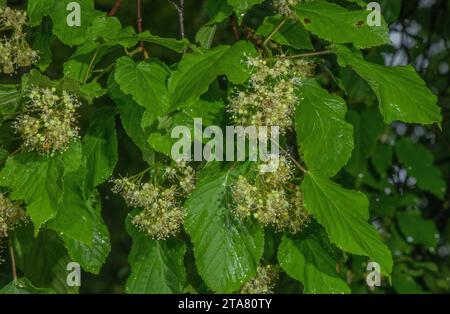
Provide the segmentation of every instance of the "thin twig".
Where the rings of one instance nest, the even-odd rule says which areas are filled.
[[[20,152],[21,152],[22,148],[22,146],[19,147],[11,153],[10,152],[9,157],[11,157],[15,155]]]
[[[236,41],[239,41],[240,39],[240,35],[238,27],[237,20],[235,14],[234,14],[229,17],[234,36]]]
[[[137,25],[138,33],[142,33],[143,32],[143,28],[142,21],[143,23],[142,14],[142,5],[141,0],[137,0]],[[142,49],[143,42],[142,40],[140,44],[141,46]]]
[[[289,154],[289,152],[276,142],[273,142],[273,144],[277,146],[282,152],[286,154],[289,159],[291,159],[291,160],[303,173],[307,173],[307,170],[294,158]]]
[[[186,38],[185,37],[184,15],[184,0],[179,0],[179,4],[178,4],[173,0],[168,0],[175,8],[177,10],[179,18],[180,30],[180,34],[182,39]]]
[[[280,30],[287,21],[289,19],[285,18],[276,26],[265,40],[263,43],[265,45],[269,42],[274,35]]]
[[[142,2],[141,0],[137,0],[137,25],[138,33],[142,33],[143,31],[143,27],[142,8]],[[140,51],[144,54],[144,58],[147,59],[148,59],[149,56],[147,50],[146,52],[144,41],[141,40],[140,43]]]
[[[13,246],[11,239],[9,239],[8,242],[9,249],[11,262],[12,274],[13,278],[15,283],[17,283],[17,274],[15,258]]]
[[[100,73],[92,80],[95,82],[96,82],[103,76],[108,73],[114,68],[115,64],[116,63],[111,63],[113,64],[108,65],[106,68],[102,69]]]
[[[118,10],[121,6],[122,4],[122,0],[116,0],[114,5],[113,7],[108,14],[108,16],[115,16]]]
[[[184,40],[185,36],[184,21],[184,0],[180,0],[180,9],[179,13],[180,27],[181,36]]]
[[[83,82],[83,84],[86,84],[90,74],[93,69],[95,61],[100,50],[98,47],[94,54],[92,59],[91,60],[86,73]]]
[[[326,50],[327,51],[322,51],[316,52],[306,53],[294,55],[286,56],[281,57],[281,58],[292,59],[307,57],[319,56],[324,55],[331,54],[334,52],[330,51]]]

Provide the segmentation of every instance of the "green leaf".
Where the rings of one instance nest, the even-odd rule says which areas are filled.
[[[131,235],[133,243],[131,249],[128,259],[131,269],[131,273],[126,285],[126,293],[156,293],[160,294],[179,293],[183,293],[184,289],[187,284],[185,268],[183,262],[186,251],[186,245],[181,241],[177,239],[172,239],[165,241],[160,241],[151,239],[141,232],[133,225],[128,216],[127,223],[127,232]]]
[[[148,31],[143,32],[137,35],[137,38],[142,41],[147,42],[165,47],[176,52],[181,53],[186,50],[189,44],[189,41],[185,39],[183,40],[178,40],[171,38],[163,38],[152,34]]]
[[[132,96],[133,100],[140,105],[153,113],[154,119],[165,115],[169,109],[167,88],[166,87],[166,83],[169,73],[169,72],[165,66],[158,62],[150,61],[144,61],[137,64],[129,57],[121,57],[117,62],[115,76],[115,80],[119,85],[122,92],[128,95]]]
[[[201,118],[203,126],[206,127],[213,125],[220,125],[223,119],[222,115],[224,109],[224,105],[222,101],[210,101],[199,99],[199,100],[182,109],[175,112],[163,122],[158,125],[157,132],[151,133],[148,139],[149,145],[155,150],[168,156],[171,156],[171,150],[173,145],[177,140],[171,138],[171,130],[177,126],[186,126],[190,131],[192,142],[194,139],[194,118]],[[146,124],[146,113],[144,113],[143,122],[144,128]]]
[[[32,87],[36,87],[55,88],[61,94],[63,90],[89,103],[92,103],[93,99],[92,97],[98,97],[98,85],[94,82],[81,86],[80,82],[70,77],[64,77],[56,81],[51,80],[36,69],[33,69],[28,73],[22,76],[22,92],[26,92]]]
[[[126,48],[130,48],[138,44],[138,37],[132,27],[128,27],[122,28],[120,20],[115,17],[103,16],[98,16],[92,23],[87,30],[86,37],[90,40],[99,42],[102,46],[107,47],[111,47],[116,45],[120,45]]]
[[[51,289],[45,288],[38,288],[34,286],[33,285],[28,279],[24,277],[25,278],[20,278],[16,281],[12,281],[7,285],[0,289],[0,294],[53,294],[56,292]]]
[[[87,98],[88,102],[92,103],[93,100],[102,96],[106,94],[107,90],[102,88],[102,86],[98,83],[94,81],[92,81],[88,83],[80,86],[80,92],[84,94],[86,100]]]
[[[144,160],[149,161],[151,160],[154,152],[147,141],[149,134],[142,128],[141,123],[145,110],[144,108],[140,106],[133,100],[131,96],[126,95],[120,91],[118,84],[114,82],[114,73],[110,75],[108,82],[108,89],[109,95],[117,105],[122,123],[123,126],[127,134],[140,149],[142,152]]]
[[[8,85],[0,84],[0,123],[7,119],[13,118],[15,112],[17,112],[20,104],[20,100],[21,96],[20,86],[12,85]]]
[[[209,49],[210,49],[214,39],[215,33],[216,35],[217,25],[211,25],[213,26],[208,25],[204,25],[204,26],[200,28],[195,37],[196,41],[200,44],[202,48]]]
[[[406,212],[400,212],[396,213],[398,224],[402,233],[406,238],[407,242],[412,243],[424,245],[428,248],[434,249],[438,243],[439,237],[439,232],[436,226],[432,220],[427,219],[423,218],[420,211],[408,211]]]
[[[342,46],[334,46],[334,49],[338,56],[338,60],[341,66],[349,66],[357,72],[363,79],[367,81],[377,96],[380,105],[380,109],[385,121],[387,124],[398,120],[410,123],[432,124],[436,123],[440,124],[442,119],[440,107],[437,104],[437,98],[426,86],[424,82],[415,71],[412,66],[407,66],[389,67],[380,65],[365,61],[359,54],[354,53],[346,47]]]
[[[365,2],[363,1],[365,0],[345,0],[348,2],[354,3],[360,6],[361,7],[367,7],[367,3]]]
[[[71,78],[78,81],[82,83],[90,77],[88,75],[93,68],[109,50],[106,48],[101,48],[99,43],[93,42],[87,42],[82,45],[78,47],[74,54],[72,55],[68,61],[64,63],[64,76]]]
[[[296,14],[307,30],[320,37],[330,42],[339,44],[350,43],[359,48],[368,48],[389,43],[388,27],[383,19],[381,26],[369,26],[367,23],[367,18],[370,12],[366,10],[348,10],[336,4],[320,0],[297,4]]]
[[[172,139],[168,134],[163,135],[160,133],[154,132],[156,133],[151,133],[148,139],[148,142],[152,148],[156,151],[164,154],[168,156],[171,156],[171,152],[172,146],[175,142]]]
[[[67,10],[67,5],[74,1],[70,0],[28,0],[28,10],[30,25],[35,26],[39,24],[44,16],[50,15],[53,22],[53,32],[64,44],[71,45],[78,45],[83,43],[86,39],[85,35],[89,26],[94,20],[98,16],[102,15],[102,12],[94,10],[94,0],[77,0],[77,2],[80,6],[80,15],[81,21],[80,26],[69,26],[67,22],[67,17],[72,12]]]
[[[392,164],[393,152],[393,146],[389,144],[378,143],[375,148],[374,152],[371,158],[372,163],[378,173],[382,178],[386,178],[388,174],[387,172],[389,168]]]
[[[233,8],[240,22],[243,18],[246,12],[254,5],[262,3],[265,0],[227,0],[229,5]]]
[[[367,169],[367,160],[374,152],[378,137],[386,127],[380,114],[376,108],[370,108],[360,112],[350,110],[348,114],[348,120],[352,123],[354,131],[355,148],[351,157],[346,167],[347,171],[354,176],[364,173]]]
[[[0,147],[0,164],[4,164],[2,163],[8,158],[9,154],[10,153],[6,150]]]
[[[414,278],[409,273],[397,271],[393,273],[392,278],[392,285],[396,292],[400,294],[424,294],[425,292],[420,284],[417,283]]]
[[[185,55],[178,65],[177,70],[172,73],[168,83],[168,88],[170,96],[170,108],[178,108],[182,106],[196,101],[203,94],[207,91],[210,84],[220,75],[226,75],[231,82],[238,84],[245,82],[249,75],[242,63],[244,55],[249,55],[254,54],[255,50],[251,44],[247,42],[241,41],[232,46],[220,46],[202,53],[193,53]]]
[[[346,104],[341,98],[331,95],[325,90],[320,87],[314,80],[310,80],[303,85],[300,90],[302,99],[296,110],[296,125],[297,139],[303,159],[310,170],[319,170],[331,176],[335,174],[346,164],[350,157],[353,149],[353,127],[345,120],[346,110]]]
[[[78,47],[76,51],[64,65],[64,75],[84,83],[91,77],[92,71],[105,55],[111,52],[118,45],[128,48],[135,46],[138,42],[137,36],[131,27],[122,28],[120,21],[114,17],[100,16],[93,21],[87,30],[86,35],[86,41]]]
[[[93,21],[99,16],[103,14],[102,12],[94,9],[94,0],[77,0],[77,2],[80,6],[81,10],[81,21],[80,26],[68,26],[67,21],[67,17],[70,12],[66,9],[68,4],[74,1],[70,0],[50,0],[54,1],[54,5],[50,9],[49,13],[53,21],[53,32],[64,44],[71,45],[79,45],[86,41],[86,36],[88,28]],[[49,0],[42,0],[47,1]]]
[[[77,176],[70,176],[72,181],[67,184],[71,185],[66,190],[62,206],[67,206],[67,209],[60,211],[55,219],[55,225],[62,215],[67,222],[71,220],[72,224],[66,227],[60,226],[63,231],[60,236],[63,240],[72,261],[79,263],[83,269],[94,274],[99,274],[102,267],[111,250],[111,244],[108,229],[101,215],[101,205],[100,198],[95,192],[86,197],[84,195],[81,187],[77,186]],[[90,241],[82,240],[88,236]],[[86,236],[81,236],[82,231],[86,233]],[[67,232],[70,228],[74,231],[71,233]],[[84,226],[77,226],[84,223]]]
[[[264,246],[264,235],[261,227],[251,222],[246,223],[239,220],[233,212],[231,200],[231,188],[238,176],[246,168],[237,166],[227,170],[223,170],[216,164],[211,164],[203,170],[196,189],[189,198],[186,204],[188,211],[185,223],[185,227],[193,242],[197,268],[201,277],[212,290],[223,293],[230,293],[239,289],[243,283],[255,275],[257,266],[262,255]]]
[[[86,158],[87,170],[87,188],[92,189],[107,180],[112,174],[114,168],[118,160],[118,145],[115,124],[115,120],[116,110],[111,107],[99,107],[92,113],[89,126],[83,139],[83,154]]]
[[[336,273],[336,262],[330,253],[326,249],[329,245],[326,239],[315,232],[313,233],[309,232],[305,235],[294,237],[283,236],[282,241],[278,250],[278,260],[283,270],[290,276],[295,279],[300,281],[304,286],[304,293],[351,293],[350,289],[343,279]]]
[[[68,264],[73,261],[69,257],[61,241],[53,231],[49,230],[42,230],[37,238],[34,238],[32,228],[28,227],[21,227],[14,232],[12,237],[14,248],[17,267],[23,274],[34,286],[44,288],[49,288],[53,290],[57,293],[76,293],[79,289],[75,287],[69,287],[66,282],[67,277],[69,273],[66,269]]]
[[[54,9],[55,1],[56,0],[28,0],[27,3],[27,12],[30,26],[36,26],[40,24],[43,17],[48,15],[51,10]]]
[[[15,200],[24,200],[27,206],[27,212],[34,224],[36,235],[44,223],[55,217],[63,196],[63,179],[65,175],[76,170],[80,166],[82,155],[80,142],[76,142],[71,145],[67,151],[53,157],[42,157],[34,153],[22,153],[8,159],[4,168],[0,173],[0,186],[8,187],[12,190],[11,194],[11,198]]]
[[[34,39],[32,47],[33,47],[33,50],[37,51],[39,55],[39,60],[34,64],[43,72],[49,67],[52,62],[52,56],[53,58],[52,50],[52,46],[54,41],[56,37],[52,33],[51,27],[52,27],[50,19],[45,19],[39,28]]]
[[[207,0],[205,5],[205,9],[210,19],[207,23],[207,25],[211,25],[219,23],[223,21],[229,17],[233,12],[233,7],[229,6],[227,0]]]
[[[402,7],[402,0],[380,0],[379,2],[382,9],[383,16],[389,24],[397,21]]]
[[[90,205],[84,196],[84,192],[83,188],[87,173],[85,167],[80,167],[80,169],[68,175],[64,179],[64,191],[62,201],[57,210],[57,213],[55,218],[48,222],[47,227],[57,232],[61,238],[67,238],[76,240],[84,243],[91,247],[92,247],[93,237],[93,223],[90,211]]]
[[[362,255],[370,257],[374,261],[380,264],[383,273],[387,275],[391,272],[393,263],[391,254],[389,250],[381,240],[380,236],[374,227],[368,222],[369,218],[369,213],[368,209],[369,203],[365,195],[359,192],[345,189],[325,176],[315,172],[309,172],[303,181],[302,188],[304,195],[305,208],[322,224],[329,236],[330,241],[343,250],[356,255]]]
[[[434,165],[434,156],[429,150],[422,145],[417,143],[413,143],[411,139],[404,138],[397,142],[395,148],[396,155],[401,163],[406,167],[408,174],[417,180],[417,184],[421,189],[432,193],[443,200],[446,190],[446,184],[441,171],[438,167]]]
[[[281,27],[279,31],[272,36],[272,40],[278,43],[278,44],[290,46],[297,49],[313,50],[313,47],[309,33],[305,29],[298,21],[292,20],[287,20],[287,22]],[[284,18],[280,16],[265,17],[263,24],[256,30],[256,35],[264,36],[266,37],[281,23]]]

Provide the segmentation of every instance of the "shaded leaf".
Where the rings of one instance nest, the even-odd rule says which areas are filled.
[[[316,233],[309,233],[303,236],[292,237],[284,236],[278,250],[278,260],[282,268],[293,278],[303,283],[304,287],[304,293],[351,293],[350,289],[343,279],[336,273],[336,262],[331,255],[325,248],[327,247],[326,240]]]
[[[131,223],[130,218],[127,218],[127,232],[131,235],[133,242],[131,251],[128,257],[131,269],[131,273],[126,284],[126,292],[129,293],[182,293],[187,284],[186,279],[186,273],[183,262],[184,256],[186,252],[186,246],[182,241],[175,239],[164,241],[153,240],[140,231]]]
[[[374,227],[368,222],[369,218],[369,213],[368,209],[369,203],[365,195],[361,193],[345,189],[319,173],[309,172],[303,181],[302,188],[304,195],[305,207],[318,221],[325,229],[331,242],[335,244],[343,250],[356,255],[362,255],[370,257],[372,260],[379,263],[384,274],[389,275],[392,269],[392,257],[390,251],[381,240],[380,236]]]
[[[387,124],[397,120],[410,123],[432,124],[436,123],[440,124],[442,119],[441,111],[437,103],[437,98],[426,86],[423,80],[421,79],[412,66],[407,66],[389,67],[380,65],[365,61],[359,54],[354,53],[349,49],[343,46],[334,46],[340,65],[352,67],[363,79],[367,81],[375,93],[378,99],[381,111]]]
[[[388,29],[386,24],[383,19],[381,26],[369,26],[367,23],[367,18],[370,12],[366,10],[348,10],[336,4],[320,0],[297,4],[296,13],[299,19],[303,24],[305,28],[317,36],[330,42],[339,44],[350,43],[354,45],[358,48],[368,48],[389,43]]]
[[[248,280],[256,274],[256,269],[263,252],[264,244],[264,235],[261,227],[251,222],[245,223],[239,220],[233,212],[231,200],[231,188],[238,176],[246,168],[237,166],[227,170],[222,170],[218,164],[212,164],[203,170],[196,189],[189,198],[186,204],[188,211],[185,223],[185,227],[193,242],[197,268],[201,277],[211,289],[217,292],[228,293],[238,290],[244,282]]]
[[[310,170],[318,170],[331,176],[335,174],[346,164],[350,157],[353,149],[353,127],[345,120],[346,110],[346,104],[341,98],[331,95],[325,90],[320,87],[314,80],[310,80],[303,85],[300,90],[302,99],[296,110],[296,125],[297,139],[303,159]]]

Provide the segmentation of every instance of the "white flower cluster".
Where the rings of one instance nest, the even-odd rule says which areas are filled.
[[[8,7],[0,7],[0,72],[7,74],[13,74],[16,72],[17,68],[30,66],[39,59],[38,52],[32,50],[26,40],[26,33],[23,31],[27,23],[27,17],[26,12],[12,9]]]
[[[301,2],[300,0],[273,0],[273,5],[276,11],[280,14],[284,16],[288,16],[292,15],[293,11],[292,12],[294,6]]]
[[[136,178],[125,178],[113,180],[114,185],[113,192],[121,195],[129,207],[142,208],[141,212],[133,218],[132,223],[152,238],[160,240],[166,239],[176,234],[179,230],[184,220],[185,214],[185,210],[182,205],[182,199],[187,197],[193,190],[195,186],[195,171],[183,162],[179,162],[173,167],[167,168],[164,176],[169,186],[158,185],[153,183],[144,183],[136,182]]]
[[[35,151],[43,155],[52,155],[56,152],[64,151],[71,142],[79,138],[78,132],[76,108],[81,105],[77,98],[63,90],[62,96],[57,95],[55,89],[33,87],[28,94],[29,101],[25,107],[25,112],[17,117],[14,126],[17,132],[23,139],[25,148],[31,151]]]
[[[256,276],[252,279],[246,283],[244,285],[241,289],[240,294],[273,294],[277,282],[279,277],[279,267],[272,265],[267,265],[265,266],[258,266]]]
[[[304,78],[311,75],[312,69],[312,64],[306,60],[300,59],[290,59],[284,56],[281,56],[271,63],[259,57],[248,57],[246,61],[247,67],[251,70],[252,74],[245,90],[235,91],[229,100],[229,106],[228,110],[231,114],[235,124],[243,126],[278,126],[281,134],[284,134],[292,128],[292,121],[296,105],[299,101],[299,97],[296,94],[296,90]]]
[[[299,187],[288,182],[293,179],[293,169],[291,165],[285,157],[280,157],[280,163],[277,171],[270,173],[259,173],[255,181],[252,182],[244,176],[240,176],[233,188],[233,197],[235,204],[235,213],[239,218],[244,219],[252,216],[263,225],[272,225],[279,231],[287,231],[293,234],[299,232],[305,228],[309,221],[309,216],[303,205],[303,196]]]
[[[8,236],[8,231],[12,230],[20,224],[27,221],[26,214],[20,205],[11,201],[4,195],[0,192],[0,239]]]

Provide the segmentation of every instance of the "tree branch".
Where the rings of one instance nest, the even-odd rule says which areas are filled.
[[[276,26],[268,36],[263,43],[264,45],[268,45],[267,44],[272,38],[283,26],[288,20],[288,18],[285,18]]]
[[[240,39],[240,35],[237,22],[236,16],[234,14],[232,15],[231,15],[229,19],[231,24],[234,36],[236,41],[239,41]]]
[[[184,0],[179,0],[179,4],[178,4],[173,0],[168,0],[175,8],[177,10],[179,18],[180,30],[180,34],[182,39],[186,38],[185,37],[184,15]]]
[[[294,55],[284,56],[281,58],[292,59],[308,57],[320,56],[324,55],[333,54],[333,52],[332,51],[324,50],[326,51],[322,51],[307,53],[300,54]]]
[[[137,28],[139,33],[141,33],[143,31],[142,20],[143,22],[142,15],[142,2],[141,0],[137,0]]]
[[[137,5],[137,25],[138,33],[142,33],[143,31],[143,27],[142,8],[142,1],[140,0],[138,0],[136,1]],[[140,43],[140,51],[144,54],[144,58],[147,59],[149,56],[147,50],[146,52],[144,41],[141,40]]]
[[[109,11],[108,16],[115,16],[119,8],[121,7],[122,3],[123,0],[116,0],[114,5],[110,12]]]
[[[10,256],[11,262],[12,274],[15,284],[17,281],[17,274],[15,258],[14,251],[11,239],[9,239],[8,242]]]

